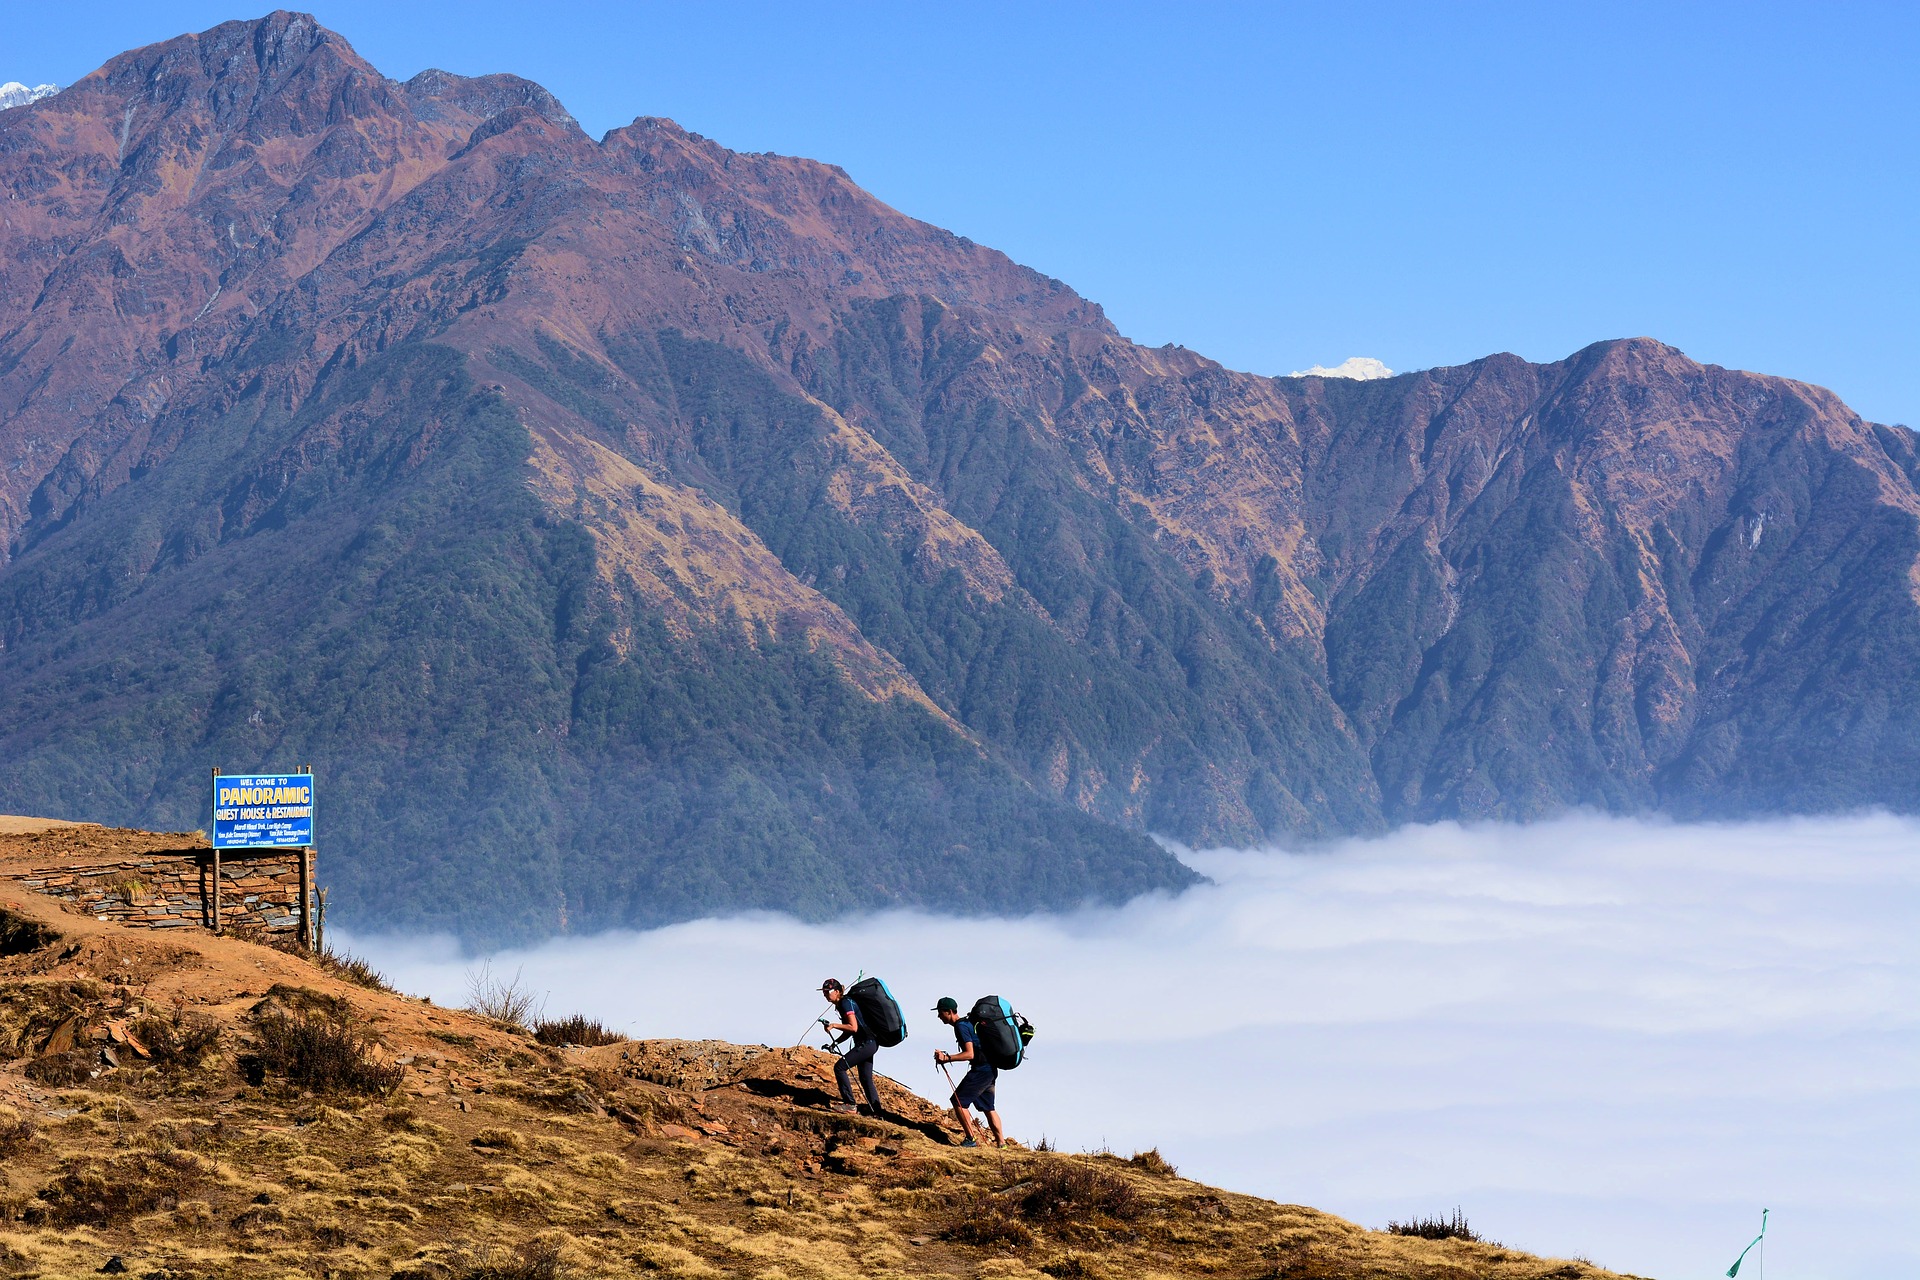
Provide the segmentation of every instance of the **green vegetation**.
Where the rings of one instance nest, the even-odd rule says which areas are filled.
[[[746,906],[821,914],[933,901],[1019,912],[1187,883],[1191,875],[1144,837],[1107,826],[1042,793],[916,705],[870,701],[800,637],[712,631],[680,638],[640,611],[624,656],[611,643],[615,602],[601,596],[587,533],[546,515],[524,481],[529,439],[502,398],[474,386],[457,352],[421,344],[332,375],[293,417],[247,399],[220,421],[181,424],[169,464],[37,541],[0,584],[0,611],[9,625],[0,693],[0,809],[74,814],[177,830],[205,824],[206,765],[312,763],[325,780],[319,806],[322,862],[338,911],[362,927],[449,929],[482,940],[666,921]]]
[[[910,905],[1016,913],[1180,887],[1193,876],[1143,833],[1217,842],[1369,832],[1401,819],[1546,816],[1572,805],[1713,815],[1917,803],[1920,639],[1907,582],[1920,534],[1874,487],[1920,471],[1909,436],[1880,433],[1878,460],[1843,455],[1786,422],[1754,425],[1729,510],[1676,500],[1649,533],[1633,530],[1575,474],[1611,404],[1576,382],[1533,415],[1549,372],[1506,357],[1432,375],[1452,399],[1422,420],[1403,381],[1282,390],[1305,456],[1301,512],[1322,559],[1307,587],[1325,610],[1325,640],[1280,638],[1281,565],[1259,562],[1244,598],[1226,598],[1175,556],[1151,514],[1094,477],[1105,467],[1150,481],[1168,437],[1103,365],[1060,338],[992,363],[987,324],[925,298],[853,305],[826,346],[797,346],[790,380],[741,352],[676,331],[602,335],[603,362],[549,337],[487,356],[606,449],[710,497],[904,667],[949,720],[906,696],[876,701],[847,680],[831,648],[795,628],[671,617],[597,565],[593,533],[544,506],[528,482],[532,441],[506,394],[475,384],[459,351],[419,341],[332,367],[293,411],[260,381],[217,414],[187,408],[153,423],[150,470],[95,497],[64,471],[50,481],[82,496],[67,518],[35,525],[0,581],[0,807],[179,829],[205,824],[206,767],[317,767],[323,868],[339,911],[358,927],[451,931],[486,942],[762,908],[818,917]],[[903,499],[845,500],[861,477],[823,403],[866,432],[997,554],[1015,585],[987,592],[951,546],[931,561]],[[1206,370],[1142,390],[1164,414],[1200,413],[1234,385]],[[1495,469],[1477,437],[1512,439]]]

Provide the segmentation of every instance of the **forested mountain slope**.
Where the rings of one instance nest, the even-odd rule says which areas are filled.
[[[522,934],[674,919],[723,906],[833,911],[912,903],[1019,910],[1179,886],[1191,877],[1144,833],[1208,842],[1360,832],[1441,815],[1531,817],[1574,804],[1719,815],[1920,802],[1920,468],[1909,432],[1865,423],[1817,387],[1702,365],[1649,339],[1601,343],[1550,366],[1506,356],[1374,382],[1239,375],[1186,350],[1136,347],[1068,287],[882,205],[829,165],[732,152],[654,118],[591,140],[544,89],[510,76],[384,78],[310,17],[281,13],[126,54],[61,93],[0,117],[0,808],[175,827],[202,824],[206,767],[317,766],[328,866],[355,921]]]

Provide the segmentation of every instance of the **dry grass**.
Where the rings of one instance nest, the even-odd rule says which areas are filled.
[[[35,920],[0,908],[0,957],[30,954],[50,945],[60,937],[58,932]]]
[[[369,990],[391,993],[396,991],[389,979],[362,958],[338,949],[323,941],[310,950],[293,933],[242,926],[232,930],[234,936],[304,960],[331,976]]]
[[[59,1087],[81,1084],[93,1078],[96,1073],[94,1065],[97,1055],[91,1051],[70,1051],[46,1054],[29,1061],[24,1070],[25,1077],[43,1085]]]
[[[0,1060],[46,1053],[55,1035],[104,1001],[106,990],[92,979],[23,980],[0,987]]]
[[[38,1128],[32,1121],[21,1116],[19,1112],[10,1107],[0,1107],[0,1159],[10,1159],[19,1155],[32,1145],[38,1134]]]
[[[182,1193],[203,1183],[210,1170],[204,1161],[187,1152],[135,1152],[103,1161],[88,1160],[71,1165],[38,1191],[36,1204],[29,1209],[28,1221],[40,1221],[59,1227],[106,1227],[122,1224],[143,1213],[178,1206]]]
[[[397,990],[385,976],[364,959],[328,946],[314,951],[310,959],[330,975],[366,989],[391,993]]]
[[[1026,1163],[1021,1170],[1024,1180],[1016,1185],[1015,1207],[1022,1217],[1038,1224],[1104,1218],[1131,1223],[1146,1211],[1147,1201],[1131,1180],[1095,1165],[1068,1157],[1053,1156]]]
[[[559,1245],[547,1240],[533,1240],[513,1250],[485,1245],[470,1257],[463,1266],[452,1272],[453,1280],[555,1280],[562,1275],[562,1254]]]
[[[583,1047],[600,1047],[621,1042],[627,1038],[610,1030],[598,1021],[577,1014],[563,1020],[539,1020],[533,1027],[534,1038],[540,1043],[552,1046],[573,1045]]]
[[[1163,1157],[1157,1147],[1136,1153],[1127,1160],[1130,1165],[1147,1173],[1164,1177],[1177,1176],[1177,1168]]]
[[[831,1063],[820,1053],[681,1042],[620,1042],[597,1048],[547,1048],[463,1013],[380,994],[314,968],[299,979],[276,954],[267,992],[251,947],[217,979],[201,971],[153,996],[173,1007],[45,968],[43,958],[0,958],[0,1030],[25,1049],[0,1068],[0,1274],[78,1280],[119,1254],[133,1276],[248,1279],[295,1275],[424,1280],[582,1280],[596,1276],[834,1280],[867,1274],[1072,1280],[1189,1276],[1340,1280],[1602,1280],[1591,1266],[1532,1258],[1479,1242],[1375,1233],[1311,1210],[1213,1191],[1179,1179],[1157,1151],[1131,1157],[959,1149],[929,1103],[910,1127],[827,1113]],[[112,1025],[133,1029],[155,1057],[57,1087],[27,1081],[49,1036],[72,1019],[81,1055]]]

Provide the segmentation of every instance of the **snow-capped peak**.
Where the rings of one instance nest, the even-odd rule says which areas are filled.
[[[0,85],[0,110],[26,105],[44,98],[51,96],[59,91],[59,87],[49,83],[30,87],[23,83],[14,80]]]
[[[1350,357],[1338,365],[1331,367],[1316,365],[1306,370],[1291,372],[1287,377],[1307,377],[1311,376],[1371,380],[1392,377],[1394,372],[1382,362],[1374,357]]]

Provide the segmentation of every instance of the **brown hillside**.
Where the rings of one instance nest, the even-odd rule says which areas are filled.
[[[157,932],[104,923],[8,885],[0,900],[0,1276],[75,1277],[120,1269],[138,1276],[516,1277],[605,1275],[827,1277],[843,1275],[1369,1277],[1589,1280],[1611,1273],[1478,1243],[1422,1240],[1368,1231],[1318,1211],[1221,1192],[1177,1176],[1156,1158],[957,1149],[955,1132],[932,1105],[889,1080],[882,1087],[902,1124],[830,1113],[831,1061],[818,1050],[661,1040],[560,1048],[462,1011],[344,981],[329,970],[277,949],[192,928]],[[361,1044],[363,1053],[275,1060],[275,1049],[316,1028]]]
[[[591,139],[544,88],[508,75],[390,80],[309,15],[280,12],[127,52],[58,94],[0,115],[0,805],[148,826],[196,827],[209,765],[304,761],[323,774],[338,908],[365,928],[454,930],[492,942],[765,908],[821,917],[901,905],[1024,911],[1180,888],[1192,875],[1147,833],[1198,846],[1364,834],[1412,820],[1537,820],[1575,807],[1699,818],[1920,807],[1920,450],[1912,431],[1868,423],[1820,387],[1700,363],[1650,337],[1604,341],[1545,365],[1505,355],[1368,382],[1236,373],[1181,347],[1141,348],[1066,285],[883,204],[830,164],[732,151],[657,117]]]

